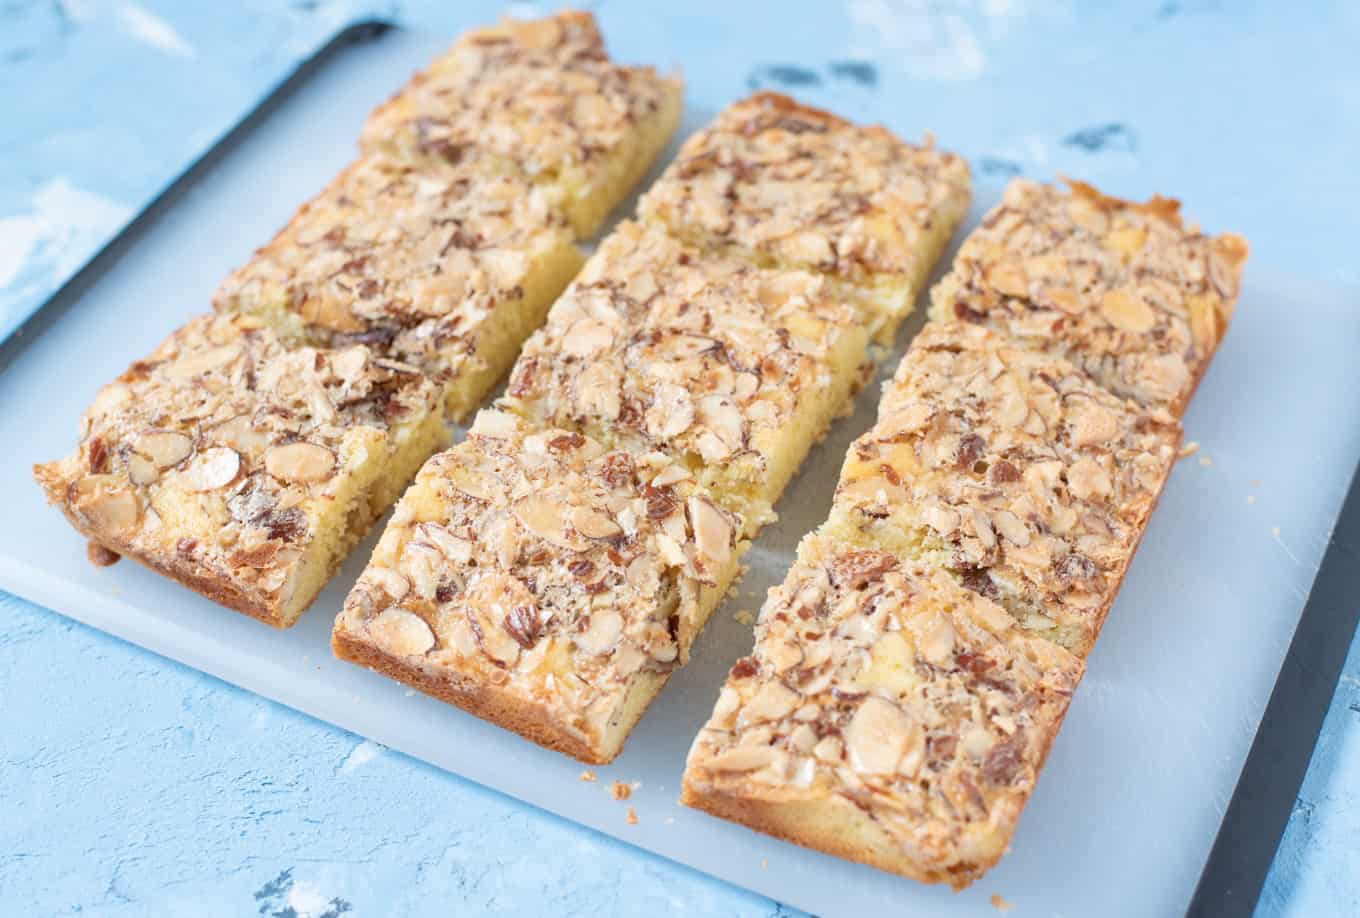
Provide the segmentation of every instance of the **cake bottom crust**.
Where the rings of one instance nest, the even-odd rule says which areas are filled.
[[[971,864],[952,871],[926,869],[910,860],[881,827],[865,812],[845,798],[833,796],[786,801],[769,801],[731,795],[700,787],[687,779],[683,784],[680,802],[684,805],[798,846],[869,866],[923,883],[950,883],[955,890],[963,889],[995,863],[1002,851],[988,863]]]
[[[628,698],[620,708],[619,720],[611,725],[607,736],[594,744],[585,735],[566,726],[546,705],[527,701],[523,696],[494,685],[447,670],[436,673],[383,651],[349,631],[341,620],[332,633],[332,651],[337,658],[361,666],[514,733],[537,744],[587,764],[607,765],[617,757],[625,738],[667,681],[669,673],[642,674],[631,686]]]

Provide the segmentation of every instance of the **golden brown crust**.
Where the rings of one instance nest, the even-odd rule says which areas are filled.
[[[520,694],[453,670],[424,667],[384,651],[338,624],[332,634],[331,644],[334,655],[339,659],[359,665],[512,732],[530,741],[588,764],[605,765],[616,759],[621,747],[605,752],[565,726],[562,720],[547,705],[530,703]]]

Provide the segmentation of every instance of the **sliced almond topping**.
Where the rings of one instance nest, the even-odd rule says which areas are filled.
[[[512,436],[518,431],[520,422],[516,416],[511,413],[488,408],[478,412],[468,433],[497,438],[503,438]]]
[[[117,486],[115,479],[105,475],[91,475],[77,481],[71,490],[71,502],[75,510],[89,522],[92,528],[102,533],[117,533],[132,527],[138,522],[140,507],[137,498],[132,492]]]
[[[226,447],[212,447],[198,453],[182,474],[182,480],[188,490],[200,492],[224,487],[232,483],[237,477],[241,469],[240,455],[234,450]]]
[[[1015,545],[1021,547],[1028,545],[1031,539],[1028,529],[1020,518],[1007,509],[994,512],[992,519],[996,531]]]
[[[147,486],[158,480],[160,476],[160,470],[153,461],[137,453],[130,453],[127,459],[127,468],[129,479],[136,486]]]
[[[622,619],[619,613],[612,609],[600,609],[592,612],[587,628],[575,636],[574,640],[576,645],[587,653],[594,655],[604,654],[616,646],[622,633]]]
[[[165,369],[166,374],[174,379],[185,380],[224,367],[229,364],[241,354],[241,345],[233,343],[210,349],[183,354]]]
[[[692,478],[690,471],[678,464],[670,464],[664,468],[653,477],[651,485],[656,488],[662,488]]]
[[[977,508],[973,508],[971,516],[974,528],[978,539],[987,550],[996,546],[996,538],[990,518],[986,512]]]
[[[933,665],[943,665],[950,662],[955,647],[956,633],[948,617],[938,612],[927,612],[909,619],[908,625],[915,637],[918,650]]]
[[[699,400],[698,413],[700,422],[716,434],[730,450],[740,449],[744,444],[744,424],[741,412],[728,395],[708,395]]]
[[[153,430],[145,432],[138,436],[134,444],[134,450],[152,461],[158,469],[167,469],[177,465],[190,455],[193,450],[194,442],[188,435],[175,431]]]
[[[208,430],[207,435],[213,440],[248,455],[257,455],[269,446],[268,434],[255,429],[251,416],[246,414],[241,414],[227,420]]]
[[[765,721],[775,721],[783,719],[797,707],[800,701],[800,696],[780,682],[772,681],[762,685],[751,698],[747,700],[742,710],[743,716],[746,720]]]
[[[767,746],[740,746],[715,755],[707,763],[711,770],[719,772],[747,772],[766,767],[775,761],[778,755],[777,750]]]
[[[397,607],[391,607],[383,611],[368,622],[367,627],[368,634],[378,647],[396,656],[419,656],[429,651],[435,645],[435,637],[429,625],[421,618],[408,610]]]
[[[691,524],[694,530],[697,548],[701,554],[719,564],[725,564],[731,557],[731,527],[725,517],[711,504],[706,500],[697,496],[692,496],[687,500]]]
[[[423,522],[414,527],[416,536],[434,546],[450,561],[460,564],[468,562],[471,558],[473,546],[471,541],[456,536],[445,526],[430,522]]]
[[[948,536],[958,528],[960,521],[958,512],[940,504],[930,504],[923,511],[923,519],[929,526],[942,536]]]
[[[392,569],[375,565],[370,567],[367,573],[367,577],[381,587],[393,602],[400,602],[410,591],[410,582],[406,577]]]
[[[566,529],[566,508],[556,501],[541,495],[530,495],[517,502],[514,507],[514,516],[524,528],[552,544],[573,550],[581,550],[587,544],[568,535]]]
[[[331,478],[337,464],[336,454],[324,446],[306,441],[299,441],[270,448],[265,454],[264,461],[266,472],[282,481],[313,483]]]
[[[1125,290],[1112,290],[1105,293],[1101,301],[1100,313],[1115,327],[1127,332],[1140,334],[1151,330],[1156,325],[1156,313],[1143,299]]]
[[[578,505],[571,513],[571,522],[578,532],[590,539],[609,539],[622,534],[622,528],[606,514],[592,508]]]
[[[898,764],[906,750],[913,730],[919,730],[898,706],[876,695],[869,695],[859,707],[844,734],[851,767],[860,774],[890,774],[896,771]]]
[[[1069,428],[1074,446],[1107,445],[1118,435],[1119,427],[1118,420],[1114,414],[1091,399],[1075,400],[1070,409]]]
[[[612,344],[614,335],[611,328],[592,319],[584,318],[574,323],[563,336],[562,349],[565,354],[578,357],[589,357],[607,348]]]

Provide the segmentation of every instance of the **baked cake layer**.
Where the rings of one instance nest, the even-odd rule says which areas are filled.
[[[1042,352],[1025,350],[991,329],[965,323],[930,322],[917,337],[883,396],[878,423],[851,446],[824,533],[844,543],[882,548],[951,572],[962,584],[1004,606],[1027,633],[1048,638],[1084,657],[1097,636],[1177,454],[1181,431],[1175,419],[1109,393],[1073,365]]]
[[[931,318],[974,322],[997,328],[1019,344],[1068,357],[1117,394],[1181,415],[1225,332],[1236,303],[1248,244],[1237,235],[1208,236],[1182,222],[1178,201],[1157,197],[1140,204],[1108,197],[1082,182],[1069,182],[1069,191],[1017,178],[1007,187],[1002,201],[966,239],[948,275],[931,292]]]
[[[339,350],[285,349],[271,330],[249,316],[206,316],[192,320],[100,392],[82,419],[80,445],[68,458],[33,468],[48,497],[82,534],[118,554],[127,555],[219,602],[281,628],[292,624],[333,574],[346,553],[394,499],[424,459],[446,442],[435,386],[407,368],[378,357],[362,344]]]
[[[609,61],[590,13],[569,12],[539,20],[507,23],[464,35],[445,53],[372,114],[362,134],[361,148],[413,161],[477,162],[481,169],[518,175],[540,187],[561,209],[580,238],[590,237],[642,176],[672,135],[680,117],[682,85],[678,78],[663,77],[650,68],[620,66]]]
[[[522,179],[487,173],[475,167],[427,163],[417,167],[381,156],[363,158],[348,167],[318,197],[304,206],[281,232],[222,284],[214,301],[217,310],[260,316],[291,344],[338,347],[361,342],[379,354],[425,372],[443,388],[448,415],[459,420],[483,400],[508,369],[525,338],[541,323],[548,307],[583,263],[564,220],[555,214],[546,196]]]
[[[970,202],[970,180],[965,161],[932,147],[905,144],[881,126],[861,127],[776,93],[760,93],[727,107],[708,127],[686,140],[676,160],[641,200],[642,219],[663,224],[675,235],[707,250],[737,253],[761,266],[798,268],[823,273],[840,285],[843,294],[862,307],[870,330],[882,341],[891,341],[899,322],[909,313]]]
[[[1053,643],[1026,634],[1005,610],[929,565],[912,564],[889,552],[848,548],[813,535],[800,546],[800,558],[782,585],[773,589],[758,619],[754,652],[735,664],[710,719],[692,746],[684,775],[682,802],[792,842],[926,882],[965,886],[1002,856],[1082,672],[1081,661]]]
[[[368,566],[335,623],[334,652],[585,762],[608,762],[675,666],[686,658],[692,641],[736,574],[740,543],[735,520],[692,485],[680,467],[660,453],[637,454],[610,449],[574,431],[531,428],[510,413],[482,410],[466,441],[430,459],[402,499]]]
[[[635,452],[662,451],[691,473],[709,495],[741,518],[748,536],[773,518],[773,505],[807,453],[865,379],[867,338],[853,310],[831,294],[823,277],[806,272],[759,269],[729,257],[695,252],[657,228],[626,222],[617,227],[551,312],[546,325],[530,339],[515,367],[501,405],[540,425],[577,429],[609,445]]]

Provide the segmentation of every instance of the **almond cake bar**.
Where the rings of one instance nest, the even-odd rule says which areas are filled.
[[[677,77],[663,77],[651,68],[621,66],[610,62],[591,14],[570,11],[540,20],[511,22],[465,34],[445,53],[372,114],[362,134],[361,149],[416,161],[476,161],[480,168],[518,175],[544,190],[565,215],[579,238],[589,238],[644,174],[676,128],[681,110],[682,83]]]
[[[284,349],[274,333],[250,316],[204,316],[189,322],[100,392],[82,419],[80,446],[67,459],[34,466],[35,479],[78,531],[110,551],[130,557],[218,602],[280,628],[293,624],[369,526],[391,504],[422,462],[446,442],[436,386],[408,367],[383,359],[361,344],[338,350]]]
[[[575,431],[531,428],[515,415],[485,408],[465,441],[431,459],[402,499],[369,564],[337,619],[332,640],[335,653],[582,761],[605,764],[616,756],[627,734],[677,665],[686,660],[691,642],[736,575],[740,543],[735,519],[693,486],[685,469],[659,452],[637,453],[609,448]]]
[[[1182,222],[1177,201],[1159,197],[1140,204],[1105,196],[1082,182],[1069,181],[1069,191],[1017,178],[1007,187],[1002,201],[966,239],[948,275],[931,292],[931,318],[982,323],[1001,330],[1019,343],[1057,353],[1072,360],[1117,394],[1181,415],[1225,332],[1236,302],[1248,244],[1237,235],[1208,236]]]
[[[865,359],[867,339],[854,310],[830,295],[823,277],[806,272],[765,270],[731,258],[694,252],[656,228],[625,221],[616,228],[531,339],[514,367],[502,407],[527,417],[536,425],[577,429],[602,442],[635,453],[662,451],[692,473],[708,494],[743,520],[743,534],[751,536],[774,517],[773,505],[809,450],[864,382],[870,366]]]
[[[907,145],[881,126],[861,127],[778,94],[763,92],[729,106],[706,128],[685,141],[676,160],[640,201],[642,219],[663,224],[675,235],[702,249],[732,252],[765,267],[792,267],[823,273],[836,282],[843,293],[865,310],[867,324],[880,341],[890,343],[902,318],[911,311],[931,271],[966,212],[970,198],[969,173],[964,159],[932,147]]]
[[[896,553],[848,547],[814,534],[801,544],[799,559],[782,585],[772,590],[759,618],[754,653],[736,663],[712,714],[691,749],[682,783],[682,803],[789,841],[925,882],[948,882],[961,889],[996,862],[1004,852],[1083,670],[1080,659],[1045,639],[1031,637],[999,606],[930,565],[904,561]]]
[[[518,349],[583,262],[564,220],[553,212],[545,196],[523,180],[470,167],[427,163],[418,168],[382,156],[362,158],[347,168],[316,199],[303,206],[281,233],[221,285],[214,302],[218,311],[248,313],[264,319],[291,343],[333,347],[362,342],[383,356],[410,365],[435,379],[444,391],[448,416],[461,421],[503,377]]]
[[[842,544],[880,548],[950,571],[965,586],[1004,606],[1027,634],[1046,637],[1083,657],[1093,644],[1172,466],[1181,437],[1180,425],[1162,409],[1150,410],[1111,394],[1066,360],[1020,347],[991,329],[965,323],[930,322],[914,340],[882,398],[878,422],[849,449],[829,519],[821,531]]]

